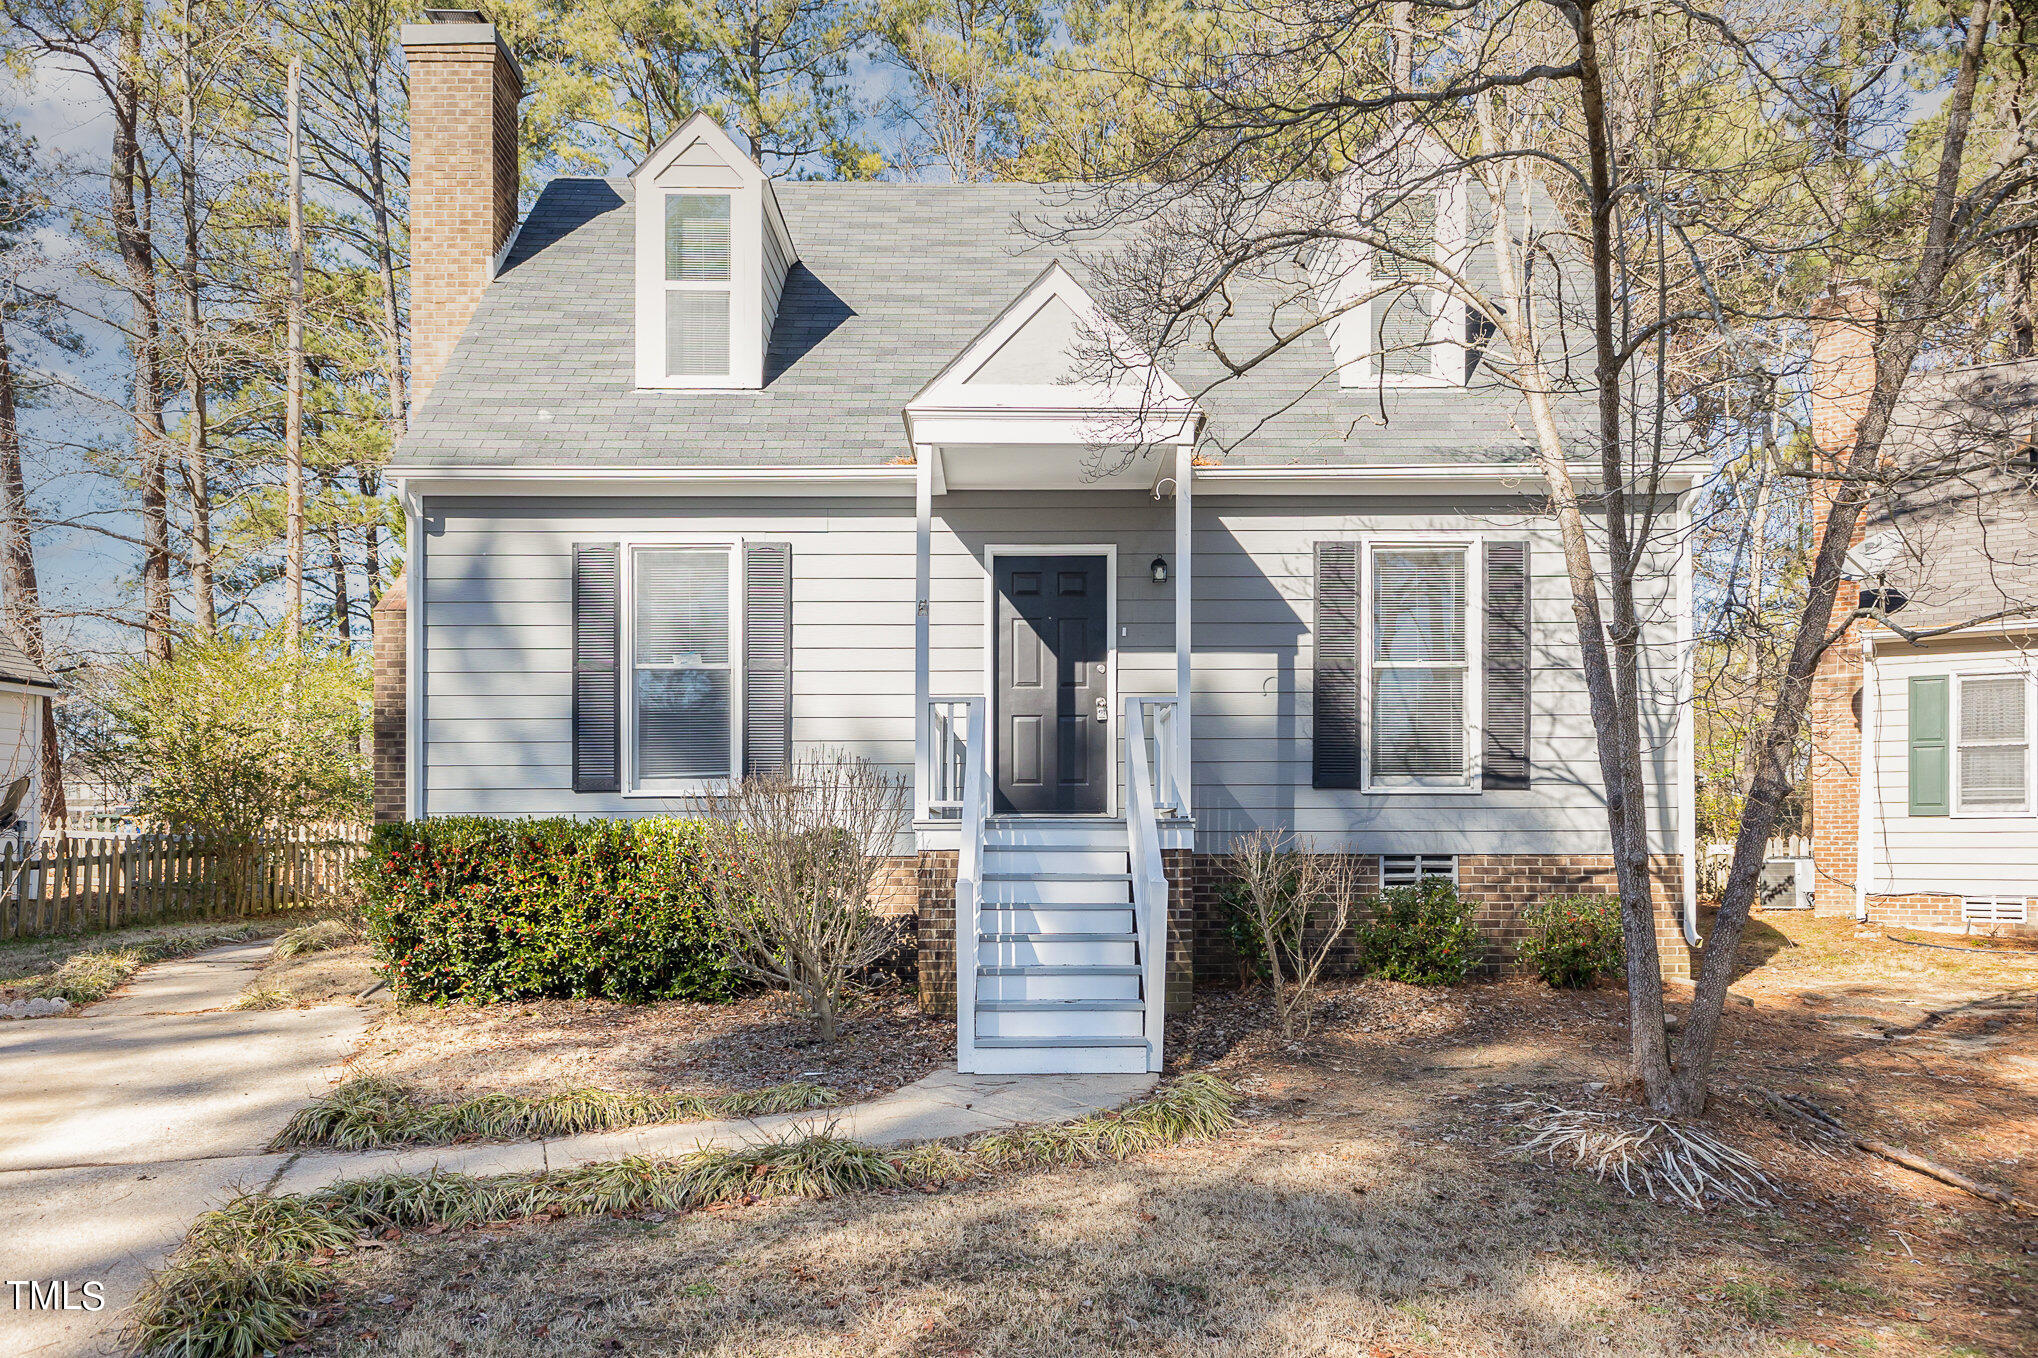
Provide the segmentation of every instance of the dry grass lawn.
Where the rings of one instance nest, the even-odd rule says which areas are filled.
[[[1612,1107],[1622,1074],[1622,996],[1615,990],[1560,995],[1521,981],[1428,992],[1370,982],[1339,986],[1308,1042],[1284,1046],[1260,1024],[1251,997],[1207,994],[1170,1035],[1178,1060],[1222,1073],[1247,1091],[1243,1126],[1219,1140],[1092,1170],[1007,1176],[920,1193],[748,1206],[679,1216],[540,1223],[395,1240],[350,1259],[305,1351],[322,1356],[627,1354],[782,1355],[1343,1355],[2038,1354],[2038,1218],[2018,1217],[1893,1165],[1815,1143],[1762,1109],[1758,1089],[1803,1093],[1848,1123],[2032,1198],[2038,1196],[2038,966],[1913,948],[1805,917],[1771,916],[1751,929],[1744,1005],[1733,1005],[1713,1131],[1763,1162],[1790,1190],[1771,1210],[1698,1213],[1627,1197],[1574,1172],[1510,1155],[1511,1103]]]

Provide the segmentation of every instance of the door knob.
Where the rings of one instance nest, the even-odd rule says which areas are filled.
[[[1096,722],[1108,722],[1108,707],[1107,698],[1100,697],[1095,700],[1094,710]]]

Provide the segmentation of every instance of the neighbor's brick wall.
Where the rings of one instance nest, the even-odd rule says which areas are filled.
[[[1860,708],[1863,669],[1858,636],[1852,630],[1828,646],[1815,672],[1808,713],[1812,746],[1808,774],[1815,876],[1814,911],[1822,917],[1852,913],[1857,872],[1861,743]],[[1866,412],[1874,378],[1873,352],[1876,324],[1874,297],[1858,285],[1838,291],[1826,304],[1807,367],[1815,459],[1835,475],[1854,449],[1859,421]],[[1812,482],[1813,531],[1818,531],[1844,483],[1827,478]],[[1841,580],[1828,627],[1840,625],[1857,607],[1859,591],[1854,581]],[[1858,544],[1865,536],[1865,520],[1857,518],[1851,541]]]
[[[372,813],[375,823],[397,822],[406,818],[407,713],[406,663],[407,580],[401,575],[391,583],[372,613],[372,682],[371,745]]]
[[[495,43],[437,43],[410,41],[404,47],[410,74],[410,207],[412,351],[411,396],[413,407],[422,404],[435,384],[490,279],[494,258],[516,227],[519,184],[517,107],[523,91],[515,65]]]

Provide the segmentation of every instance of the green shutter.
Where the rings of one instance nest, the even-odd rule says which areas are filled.
[[[1944,816],[1949,814],[1949,679],[1944,676],[1910,678],[1908,699],[1909,763],[1909,814],[1913,816]]]

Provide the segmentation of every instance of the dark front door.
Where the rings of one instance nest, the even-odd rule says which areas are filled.
[[[999,813],[1102,813],[1106,808],[1110,763],[1108,695],[1109,624],[1107,558],[1088,556],[1001,556],[994,558],[994,712],[997,767],[995,806]]]

